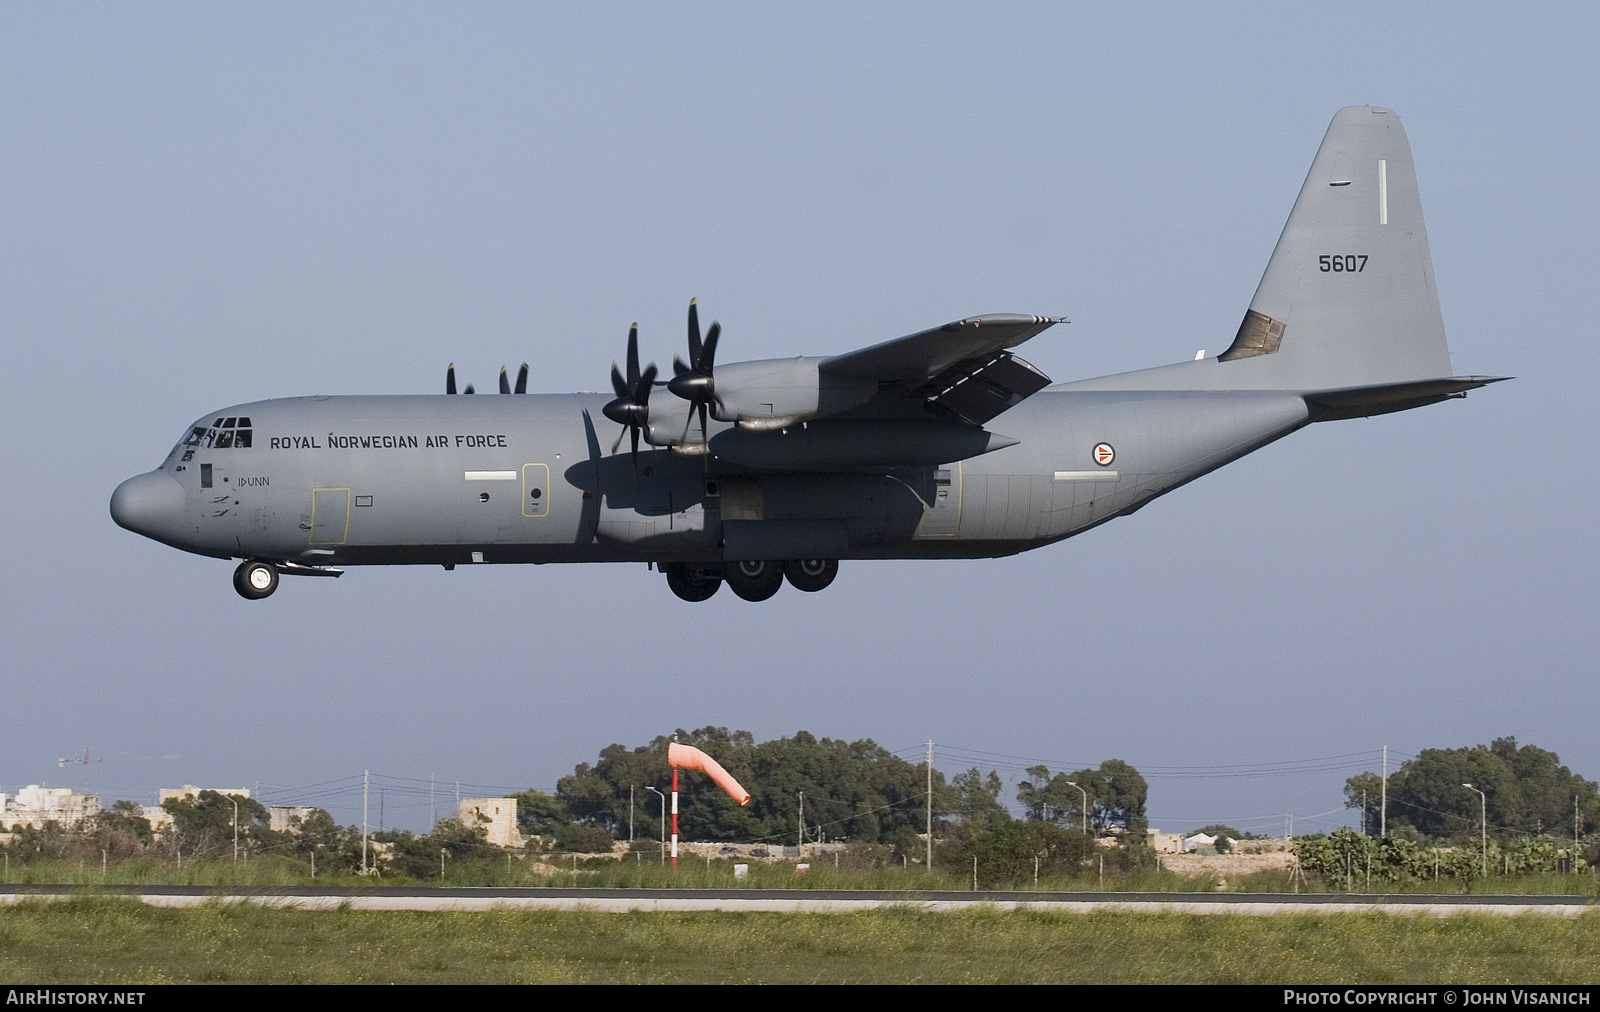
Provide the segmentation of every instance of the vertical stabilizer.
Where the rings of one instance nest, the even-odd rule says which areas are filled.
[[[1354,107],[1341,110],[1333,119],[1234,342],[1220,357],[1225,386],[1317,390],[1380,385],[1450,377],[1451,369],[1409,144],[1397,114],[1382,108]]]

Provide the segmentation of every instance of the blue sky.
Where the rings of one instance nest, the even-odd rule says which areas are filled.
[[[1340,786],[1386,743],[1399,756],[1513,735],[1598,778],[1595,343],[1597,17],[1589,6],[1352,4],[1139,9],[947,5],[8,5],[0,15],[0,330],[4,343],[0,502],[10,523],[10,560],[0,584],[6,731],[0,735],[0,791],[43,780],[148,801],[158,786],[259,783],[286,802],[297,787],[360,774],[545,789],[605,745],[702,725],[873,739],[914,759],[931,737],[942,767],[1094,764],[1115,756],[1152,772],[1152,823],[1174,830],[1220,821],[1265,832],[1296,812],[1299,831],[1342,820]],[[1061,314],[1073,319],[1028,345],[1026,357],[1058,381],[1161,364],[1227,346],[1334,110],[1368,102],[1400,111],[1412,141],[1455,371],[1519,377],[1463,400],[1395,416],[1314,426],[1082,538],[1006,561],[849,563],[828,593],[688,606],[641,566],[355,570],[338,581],[294,581],[259,605],[233,594],[228,564],[180,554],[113,526],[105,504],[119,480],[156,465],[191,418],[222,404],[306,393],[436,392],[448,361],[481,388],[526,359],[537,391],[601,389],[635,319],[646,357],[670,362],[690,296],[726,327],[719,359],[834,353],[982,312]],[[1220,776],[1200,767],[1282,763],[1293,775]],[[413,795],[387,819],[422,828],[428,806]],[[327,799],[342,822],[358,817],[347,793]],[[59,768],[86,747],[105,762]]]

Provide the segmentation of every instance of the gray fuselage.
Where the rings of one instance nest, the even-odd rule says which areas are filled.
[[[600,417],[602,395],[292,397],[231,406],[200,418],[157,470],[128,481],[112,503],[118,523],[175,547],[207,556],[327,565],[671,561],[713,563],[752,556],[830,555],[836,558],[964,558],[1008,555],[1054,542],[1110,519],[1298,428],[1310,418],[1302,396],[1284,391],[1082,390],[1068,383],[1041,391],[1004,415],[1002,427],[1017,444],[949,464],[827,473],[754,470],[655,448],[609,453],[615,427]],[[223,438],[225,421],[249,437]]]

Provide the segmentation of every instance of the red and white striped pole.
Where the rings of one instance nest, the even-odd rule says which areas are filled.
[[[675,767],[672,772],[671,833],[671,857],[672,863],[675,869],[678,857],[678,785],[679,771]]]

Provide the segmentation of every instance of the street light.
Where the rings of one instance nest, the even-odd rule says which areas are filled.
[[[1082,831],[1087,835],[1086,821],[1087,817],[1087,796],[1085,790],[1074,782],[1068,782],[1064,783],[1077,789],[1083,797],[1081,809],[1082,815]]]
[[[1479,790],[1469,783],[1463,783],[1463,786],[1480,795],[1481,816],[1480,820],[1482,844],[1482,876],[1487,877],[1487,853],[1486,830],[1486,797],[1483,791]]]
[[[666,799],[664,794],[660,791],[647,785],[645,789],[657,794],[661,801],[662,808],[661,821],[661,863],[665,863],[665,838],[666,816]]]

